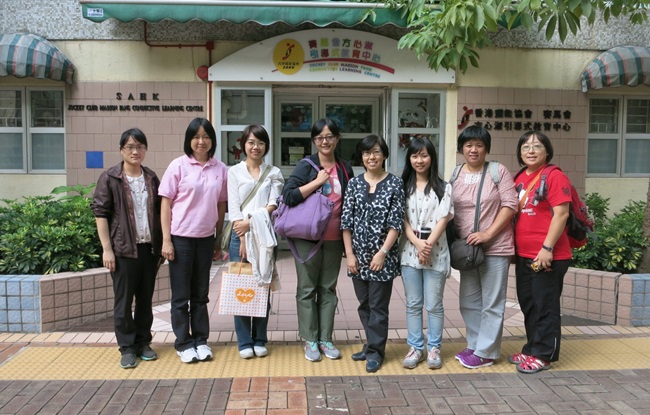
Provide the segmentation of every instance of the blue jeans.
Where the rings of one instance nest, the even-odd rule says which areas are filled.
[[[478,267],[474,269],[460,272],[459,302],[461,314],[466,326],[467,347],[474,350],[476,355],[483,358],[496,359],[500,356],[505,309],[507,284],[510,259],[510,256],[486,256],[484,262]]]
[[[171,320],[173,331],[176,336],[175,349],[181,351],[207,344],[210,323],[207,305],[209,301],[209,281],[214,249],[214,237],[196,238],[181,237],[172,235],[172,242],[174,247],[175,259],[169,262],[171,297]]]
[[[426,300],[426,308],[428,316],[427,343],[427,350],[441,347],[443,326],[444,326],[444,311],[443,300],[446,278],[442,273],[429,269],[418,269],[407,266],[402,266],[402,277],[404,285],[406,300],[407,330],[407,344],[420,351],[424,350],[423,317],[423,307]]]
[[[259,346],[264,346],[268,340],[267,335],[267,330],[270,307],[270,295],[267,307],[267,312],[265,317],[234,316],[234,324],[238,342],[238,350],[242,350]],[[229,250],[230,261],[237,262],[241,260],[239,252],[241,242],[234,230],[231,234],[231,240]]]

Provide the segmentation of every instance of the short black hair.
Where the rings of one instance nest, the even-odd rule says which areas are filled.
[[[262,126],[258,125],[249,125],[243,130],[242,135],[240,140],[241,144],[241,149],[246,155],[245,144],[249,136],[252,135],[265,143],[265,149],[264,156],[266,156],[270,148],[270,139],[268,133]]]
[[[550,139],[546,135],[540,131],[533,130],[525,133],[521,136],[518,142],[517,147],[517,160],[520,166],[524,166],[525,164],[521,155],[521,147],[533,136],[537,138],[544,146],[547,154],[545,163],[548,163],[552,160],[554,152]]]
[[[459,136],[457,140],[457,152],[462,154],[462,150],[464,145],[468,142],[472,140],[478,140],[483,142],[486,148],[487,153],[489,154],[491,149],[491,136],[489,132],[484,127],[480,126],[473,125],[464,129]]]
[[[385,169],[386,160],[389,156],[389,149],[387,144],[385,140],[380,136],[371,134],[365,137],[357,146],[356,151],[357,149],[359,159],[362,159],[362,153],[369,150],[376,145],[380,145],[379,146],[385,159],[381,167]],[[365,163],[364,166],[365,169]]]
[[[337,137],[340,137],[340,131],[338,126],[335,121],[329,118],[322,118],[317,121],[314,124],[311,131],[311,136],[312,142],[323,130],[327,126],[332,134]]]
[[[145,145],[148,149],[148,145],[146,136],[140,129],[136,128],[132,128],[123,132],[120,139],[119,144],[119,148],[122,149],[131,136],[136,142]]]
[[[185,136],[184,147],[184,151],[186,155],[191,156],[193,155],[193,151],[191,147],[191,142],[194,137],[198,131],[201,126],[211,139],[212,145],[208,153],[208,159],[212,158],[216,151],[217,146],[216,133],[210,121],[204,118],[198,117],[191,121],[186,130]]]

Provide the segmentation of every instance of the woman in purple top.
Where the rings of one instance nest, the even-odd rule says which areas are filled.
[[[212,352],[207,343],[209,332],[208,298],[210,269],[215,249],[215,229],[219,240],[227,204],[227,168],[224,163],[214,158],[217,143],[215,130],[209,121],[203,118],[196,118],[189,125],[186,131],[184,145],[184,155],[171,162],[162,178],[159,193],[162,197],[161,218],[163,238],[162,256],[169,261],[170,282],[172,294],[171,305],[171,324],[176,337],[175,348],[182,362],[187,363],[212,359]]]

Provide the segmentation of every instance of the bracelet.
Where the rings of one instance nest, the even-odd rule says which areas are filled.
[[[384,252],[384,255],[388,255],[389,251],[388,251],[382,247],[381,246],[380,250],[383,254]]]
[[[553,247],[545,246],[547,245],[542,245],[542,249],[543,249],[549,252],[553,252]]]

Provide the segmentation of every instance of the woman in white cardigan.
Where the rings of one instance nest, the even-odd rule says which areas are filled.
[[[279,168],[264,163],[264,156],[268,153],[270,146],[270,139],[266,130],[258,125],[250,125],[244,129],[240,141],[245,160],[230,168],[228,174],[228,205],[229,219],[233,224],[229,254],[231,262],[249,259],[253,252],[248,252],[246,240],[251,230],[251,219],[249,215],[264,208],[269,216],[277,207],[277,200],[281,193],[284,184],[284,180]],[[265,346],[267,338],[268,313],[271,307],[269,302],[266,317],[234,316],[235,329],[238,341],[238,347],[241,358],[247,359],[255,356],[262,357],[267,355],[268,351]],[[260,179],[264,179],[253,196],[242,210],[242,205],[254,189]],[[258,263],[260,258],[254,258]]]

